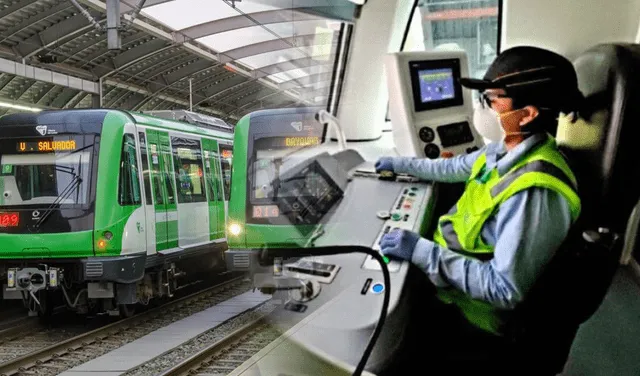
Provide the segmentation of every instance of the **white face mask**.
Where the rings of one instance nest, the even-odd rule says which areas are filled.
[[[480,107],[475,109],[473,121],[475,128],[482,137],[491,141],[492,142],[499,142],[505,137],[505,133],[499,119],[499,115],[496,111],[489,107]]]

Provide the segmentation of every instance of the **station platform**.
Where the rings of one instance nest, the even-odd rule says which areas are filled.
[[[115,376],[120,375],[153,359],[210,330],[219,326],[228,320],[271,299],[271,296],[257,292],[247,292],[225,301],[207,309],[159,329],[106,354],[60,374],[59,376],[79,376],[86,375]]]

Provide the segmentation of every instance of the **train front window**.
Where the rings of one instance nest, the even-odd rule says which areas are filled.
[[[295,153],[302,149],[319,144],[320,140],[319,137],[313,136],[308,137],[272,137],[256,140],[255,146],[255,157],[252,167],[253,177],[252,182],[251,195],[252,201],[258,202],[262,202],[293,194],[292,190],[286,189],[281,189],[285,183],[281,182],[280,178],[280,174],[287,169],[301,162],[305,157]]]
[[[83,137],[76,137],[60,136],[41,140],[20,140],[10,139],[2,141],[1,150],[6,151],[0,155],[1,168],[0,187],[0,207],[12,207],[30,205],[44,205],[48,206],[52,204],[69,205],[87,205],[91,176],[92,151],[93,143],[85,143]]]

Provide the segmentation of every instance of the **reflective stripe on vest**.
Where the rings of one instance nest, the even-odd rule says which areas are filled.
[[[535,187],[541,187],[554,190],[565,197],[569,203],[573,221],[577,220],[580,210],[580,200],[576,193],[577,185],[575,178],[562,156],[557,150],[553,139],[549,139],[540,146],[534,149],[509,171],[504,176],[500,177],[495,169],[490,172],[489,179],[477,179],[483,173],[486,157],[482,154],[473,166],[472,173],[464,193],[454,208],[448,213],[440,218],[438,228],[434,236],[434,240],[441,245],[458,252],[483,259],[492,258],[493,248],[483,242],[481,232],[484,224],[504,201],[520,191]]]
[[[484,224],[497,210],[502,203],[520,191],[535,187],[542,187],[558,192],[568,201],[571,211],[572,221],[576,221],[581,209],[580,200],[576,192],[577,186],[575,177],[561,154],[557,149],[553,138],[549,136],[547,140],[533,149],[505,174],[500,177],[496,169],[485,172],[486,156],[483,154],[479,156],[474,165],[464,193],[450,212],[440,218],[438,227],[434,237],[435,242],[455,252],[481,260],[490,260],[493,256],[493,247],[485,243],[481,235]],[[456,304],[471,323],[485,330],[499,334],[504,312],[499,311],[488,302],[473,299],[457,289],[451,288],[438,288],[438,296],[443,302]]]

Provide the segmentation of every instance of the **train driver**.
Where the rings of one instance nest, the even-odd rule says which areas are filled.
[[[480,91],[481,104],[474,113],[474,124],[479,133],[491,142],[478,151],[448,159],[418,159],[399,157],[381,157],[376,164],[376,169],[405,173],[427,180],[442,182],[466,182],[465,191],[454,207],[439,219],[433,242],[412,232],[401,230],[387,234],[381,241],[381,249],[384,255],[409,261],[421,269],[436,288],[434,303],[448,313],[438,319],[439,326],[452,320],[451,311],[467,326],[490,337],[503,334],[504,316],[524,299],[543,268],[550,260],[567,235],[570,227],[580,213],[581,203],[576,191],[576,179],[556,145],[555,136],[559,116],[571,116],[574,121],[584,98],[577,85],[577,75],[571,62],[556,53],[539,48],[522,46],[509,49],[500,54],[488,69],[484,79],[461,79],[463,86]]]

